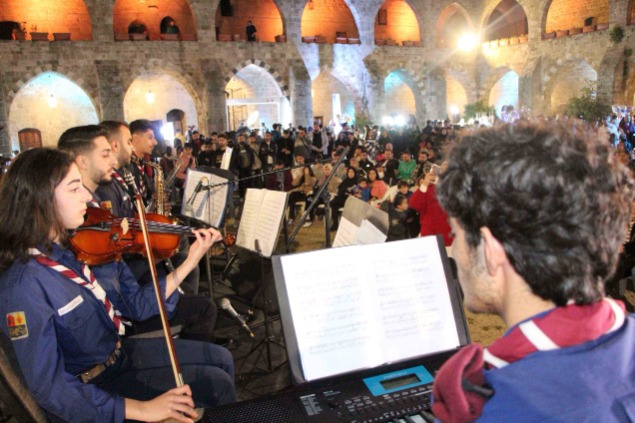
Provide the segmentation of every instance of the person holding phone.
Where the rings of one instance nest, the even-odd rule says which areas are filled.
[[[453,238],[448,220],[448,216],[439,203],[436,196],[436,185],[439,176],[442,172],[447,163],[445,163],[441,166],[433,165],[428,173],[418,178],[415,191],[409,199],[409,208],[419,213],[420,229],[420,236],[434,235],[438,234],[442,234],[446,247],[452,244]]]

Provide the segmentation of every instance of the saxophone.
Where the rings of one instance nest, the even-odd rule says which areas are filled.
[[[171,191],[172,186],[183,163],[180,158],[176,157],[177,158],[170,158],[174,163],[173,168],[165,179],[162,167],[158,164],[151,162],[143,162],[146,164],[154,168],[156,172],[155,179],[155,190],[156,194],[154,198],[151,200],[146,208],[146,212],[154,212],[156,208],[156,213],[166,216],[168,214],[165,209],[165,205],[164,201],[166,197]]]
[[[164,204],[165,199],[164,176],[163,170],[161,166],[155,163],[147,161],[143,161],[144,165],[147,165],[151,167],[155,170],[155,175],[154,179],[155,185],[155,195],[146,207],[146,213],[155,212],[161,215],[166,215]]]

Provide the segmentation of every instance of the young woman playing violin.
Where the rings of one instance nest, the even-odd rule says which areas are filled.
[[[83,223],[86,205],[91,196],[82,184],[80,173],[70,156],[62,151],[42,148],[23,152],[11,166],[0,186],[0,310],[5,318],[0,327],[11,340],[29,389],[52,421],[120,422],[124,420],[157,421],[170,418],[189,423],[196,415],[194,405],[205,407],[235,401],[233,361],[228,351],[214,344],[185,340],[175,340],[175,348],[186,385],[176,388],[164,339],[126,339],[123,317],[143,320],[157,313],[158,307],[152,285],[139,286],[123,262],[114,262],[90,268],[81,264],[67,247],[69,234]],[[216,230],[195,230],[196,240],[190,248],[190,259],[160,282],[168,312],[172,310],[178,297],[179,275],[187,272],[221,236]]]

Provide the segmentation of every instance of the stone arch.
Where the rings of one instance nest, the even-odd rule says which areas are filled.
[[[596,2],[579,2],[575,0],[549,0],[544,3],[544,8],[541,15],[541,28],[544,33],[548,33],[558,30],[565,30],[583,27],[587,18],[594,18],[592,24],[605,24],[609,22],[609,4],[610,0],[600,0]],[[586,9],[589,5],[592,9]]]
[[[159,14],[158,5],[146,2],[140,2],[137,0],[115,0],[112,12],[113,26],[113,30],[115,34],[126,34],[131,21],[138,20],[144,23],[147,29],[148,39],[153,40],[160,40],[161,36],[160,31],[161,21],[164,17],[168,16],[172,17],[179,28],[183,39],[196,39],[196,22],[192,6],[192,0],[174,0],[160,3],[161,9]]]
[[[262,122],[270,128],[274,123],[292,121],[293,118],[290,99],[280,84],[280,80],[266,67],[251,61],[245,61],[239,69],[233,69],[230,78],[226,78],[225,88],[226,102],[225,101],[228,128],[234,130],[243,125],[250,127],[259,127]]]
[[[543,77],[544,97],[545,109],[549,110],[553,113],[560,113],[564,111],[564,107],[569,99],[582,93],[582,89],[586,88],[586,82],[597,82],[598,79],[597,72],[590,64],[590,60],[577,58],[565,61],[558,60],[555,65],[550,67]]]
[[[446,48],[451,48],[455,46],[457,40],[460,35],[457,30],[457,25],[460,30],[461,26],[462,26],[471,31],[475,28],[471,18],[465,9],[457,3],[452,3],[443,9],[436,21],[435,30],[437,47]],[[451,30],[447,30],[445,29],[451,26]]]
[[[356,94],[343,79],[333,73],[333,69],[325,68],[321,69],[318,75],[311,82],[312,90],[313,116],[323,116],[323,124],[327,124],[336,116],[333,116],[334,112],[332,108],[332,96],[330,102],[328,97],[324,96],[323,92],[319,91],[320,88],[331,88],[327,93],[331,95],[335,94],[334,89],[343,88],[343,96],[340,92],[340,99],[341,109],[339,114],[343,116],[347,116],[354,120],[358,108],[355,100]],[[318,83],[326,86],[317,86]]]
[[[418,22],[423,22],[422,18],[412,3],[412,0],[385,0],[383,4],[380,6],[375,15],[378,15],[380,9],[386,9],[387,13],[387,25],[379,25],[376,17],[374,27],[374,35],[376,39],[393,39],[397,41],[420,41],[423,39],[421,26]],[[397,15],[396,19],[393,15]]]
[[[335,20],[332,12],[330,13],[326,3],[318,0],[307,0],[301,15],[301,26],[300,28],[302,37],[312,37],[318,35],[323,35],[328,43],[335,43],[336,33],[346,33],[347,38],[360,38],[359,27],[364,18],[349,0],[332,0],[332,3],[338,7],[339,12],[338,19]],[[351,23],[350,18],[353,18]]]
[[[285,18],[276,0],[234,0],[232,3],[232,16],[222,16],[222,13],[220,1],[213,3],[214,9],[214,20],[216,24],[217,34],[217,40],[219,35],[231,36],[238,33],[243,41],[246,37],[245,30],[245,25],[248,20],[251,20],[257,28],[257,37],[258,41],[267,42],[275,42],[276,36],[285,34]]]
[[[27,127],[38,128],[41,132],[44,146],[56,146],[59,137],[68,127],[99,123],[100,116],[94,101],[86,90],[78,82],[57,71],[47,70],[27,78],[25,75],[25,82],[20,82],[17,90],[9,94],[9,129],[11,141],[15,147],[18,143],[18,131]],[[56,100],[49,104],[49,98]]]
[[[483,86],[485,95],[482,95],[481,98],[487,99],[488,105],[493,107],[497,115],[500,116],[501,106],[513,105],[516,110],[519,106],[519,74],[508,66],[503,66],[493,70],[486,80]]]
[[[425,95],[424,84],[419,75],[416,74],[410,70],[403,67],[399,67],[393,69],[386,74],[383,81],[384,85],[384,94],[386,109],[389,110],[394,110],[395,108],[391,106],[386,90],[386,85],[392,75],[399,79],[404,85],[408,87],[412,96],[414,104],[414,110],[411,114],[418,118],[423,118],[425,107],[423,103],[423,99]]]
[[[529,34],[528,24],[528,17],[522,4],[523,0],[500,0],[487,14],[482,23],[481,36],[482,41],[487,41]]]
[[[258,59],[249,59],[242,62],[236,66],[225,76],[224,80],[225,86],[241,69],[253,64],[265,70],[274,78],[282,93],[285,97],[289,98],[289,86],[285,82],[283,78],[276,69],[268,65],[264,62]]]
[[[205,109],[201,99],[196,88],[197,85],[193,83],[189,76],[180,69],[165,62],[156,60],[152,60],[145,66],[139,68],[135,68],[133,73],[125,75],[122,82],[124,95],[123,102],[126,103],[126,97],[135,82],[148,77],[159,77],[162,75],[166,75],[172,78],[182,86],[193,101],[196,110],[197,126],[204,127],[202,124],[205,120]],[[162,115],[161,119],[163,120],[167,111],[173,108],[172,105],[167,105],[165,111]],[[153,89],[153,84],[147,85],[148,89]]]
[[[101,116],[101,107],[100,109],[101,99],[98,90],[91,90],[86,85],[84,79],[80,73],[78,73],[79,69],[75,67],[68,67],[62,64],[48,64],[46,65],[37,67],[21,75],[20,79],[19,79],[12,84],[10,89],[7,93],[7,97],[8,103],[11,103],[21,88],[29,82],[41,74],[47,72],[52,72],[58,74],[74,83],[85,92],[91,100],[99,116]]]
[[[0,21],[26,22],[27,39],[29,32],[70,33],[72,40],[93,40],[93,28],[89,11],[86,2],[82,0],[70,0],[62,2],[54,0],[3,0],[0,9]],[[35,21],[37,28],[31,26]]]
[[[449,111],[451,105],[455,105],[461,109],[459,114],[463,115],[463,105],[475,102],[477,93],[475,80],[469,77],[467,72],[462,69],[448,69],[436,67],[429,71],[430,88],[426,90],[427,97],[431,97],[432,105],[432,112],[436,114],[435,119],[444,118],[451,115]],[[457,99],[461,100],[460,103],[452,103]],[[453,92],[456,90],[460,92]]]

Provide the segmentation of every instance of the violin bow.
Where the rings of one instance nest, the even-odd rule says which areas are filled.
[[[137,194],[135,199],[144,240],[145,247],[157,301],[165,339],[176,384],[176,388],[184,385],[183,377],[181,371],[175,351],[165,308],[164,300],[158,280],[156,269],[156,265],[152,251],[149,234],[144,205],[140,196]]]

